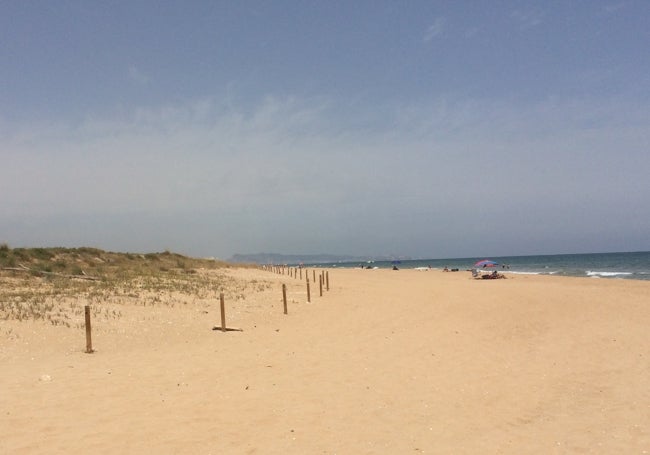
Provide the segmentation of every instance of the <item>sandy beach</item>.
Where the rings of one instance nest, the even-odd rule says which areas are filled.
[[[308,304],[304,280],[257,269],[230,269],[200,273],[226,273],[232,279],[226,292],[226,326],[241,330],[224,332],[212,328],[221,325],[218,296],[198,299],[169,292],[152,305],[119,302],[71,302],[76,306],[93,305],[93,354],[87,354],[82,314],[70,327],[38,321],[0,320],[0,454],[156,453],[161,454],[392,454],[432,453],[479,454],[650,453],[650,282],[637,281],[514,275],[504,280],[473,280],[468,272],[446,273],[441,271],[329,269],[330,289],[321,296],[313,282]],[[287,284],[288,314],[284,316],[281,286]]]

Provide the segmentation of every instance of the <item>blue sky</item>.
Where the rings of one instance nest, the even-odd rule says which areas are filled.
[[[27,1],[0,2],[0,241],[13,246],[92,246],[117,251],[172,251],[199,256],[228,257],[235,253],[274,252],[443,257],[650,250],[650,2],[642,1],[509,2],[429,1],[125,2]]]

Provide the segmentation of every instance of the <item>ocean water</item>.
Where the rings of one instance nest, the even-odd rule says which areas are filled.
[[[518,256],[435,259],[427,259],[392,261],[381,261],[365,263],[355,262],[348,262],[321,264],[316,266],[350,268],[354,267],[389,268],[395,266],[402,269],[431,268],[442,269],[446,267],[463,271],[472,268],[475,263],[483,259],[489,259],[499,264],[496,268],[499,272],[517,274],[533,274],[611,279],[650,280],[650,252],[628,252],[622,253],[565,254],[559,255]]]

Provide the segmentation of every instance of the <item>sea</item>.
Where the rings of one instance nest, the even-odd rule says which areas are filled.
[[[445,269],[463,271],[471,269],[478,261],[486,259],[496,262],[497,266],[488,268],[507,274],[524,274],[581,277],[599,279],[617,279],[650,280],[650,252],[623,252],[619,253],[562,254],[552,255],[509,256],[433,259],[399,260],[389,261],[341,262],[314,264],[312,265],[322,267],[357,268],[378,268],[383,269],[396,267],[400,269]]]

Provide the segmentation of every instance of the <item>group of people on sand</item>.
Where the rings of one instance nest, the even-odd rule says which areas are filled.
[[[480,273],[478,269],[467,269],[472,272],[473,277],[477,278],[488,279],[493,279],[506,278],[505,275],[497,273],[497,270],[494,270],[490,273]],[[451,268],[445,266],[442,272],[457,272],[460,270],[457,268]],[[370,265],[361,264],[360,267],[362,269],[373,269]],[[399,270],[398,265],[393,265],[391,270]],[[509,266],[505,265],[502,267],[505,269],[509,269]],[[431,270],[432,269],[430,265],[426,269]]]
[[[504,279],[507,277],[503,274],[499,274],[497,270],[494,270],[490,273],[480,273],[478,269],[471,269],[473,278],[486,279]]]

